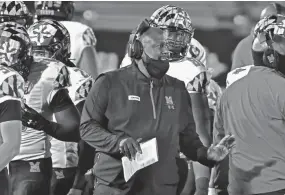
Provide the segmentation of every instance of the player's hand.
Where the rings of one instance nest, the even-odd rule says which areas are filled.
[[[142,153],[139,142],[139,138],[138,140],[134,140],[133,138],[129,137],[127,138],[123,138],[125,139],[120,140],[119,145],[120,153],[121,153],[126,156],[131,160],[131,159],[135,159],[136,154],[137,152],[141,154]]]
[[[23,105],[21,110],[22,114],[22,123],[24,126],[39,130],[43,130],[45,125],[49,122],[48,121],[36,111],[27,105],[25,104]]]
[[[82,190],[71,188],[68,193],[67,195],[82,195]]]
[[[233,135],[227,135],[215,146],[212,145],[208,150],[207,152],[207,156],[209,160],[212,160],[217,162],[221,161],[229,154],[230,150],[234,145],[235,143],[235,139]]]

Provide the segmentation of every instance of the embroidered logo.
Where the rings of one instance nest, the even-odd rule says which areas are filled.
[[[61,179],[65,178],[63,172],[63,170],[59,171],[55,171],[56,177],[56,179]]]
[[[140,97],[138,96],[133,95],[129,95],[128,98],[128,100],[135,101],[140,101]]]
[[[168,107],[168,109],[175,109],[173,101],[171,96],[165,96],[166,104]]]
[[[32,163],[34,162],[29,162],[30,166],[30,172],[41,172],[40,169],[40,162]]]

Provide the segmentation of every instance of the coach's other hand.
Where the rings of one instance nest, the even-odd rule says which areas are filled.
[[[235,139],[233,135],[227,135],[215,146],[212,145],[208,150],[207,153],[207,157],[210,161],[211,160],[218,162],[223,160],[229,153],[231,149],[234,145],[235,143]]]

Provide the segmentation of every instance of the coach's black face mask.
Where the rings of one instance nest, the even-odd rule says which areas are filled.
[[[158,60],[153,59],[150,57],[144,52],[145,54],[145,58],[142,58],[146,68],[150,76],[156,78],[156,79],[160,79],[165,75],[169,68],[169,61],[165,60],[158,59]]]

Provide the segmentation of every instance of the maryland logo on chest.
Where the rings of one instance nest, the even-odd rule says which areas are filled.
[[[165,96],[166,106],[167,104],[168,109],[169,109],[172,110],[170,109],[174,110],[175,108],[175,104],[173,102],[172,96]]]

